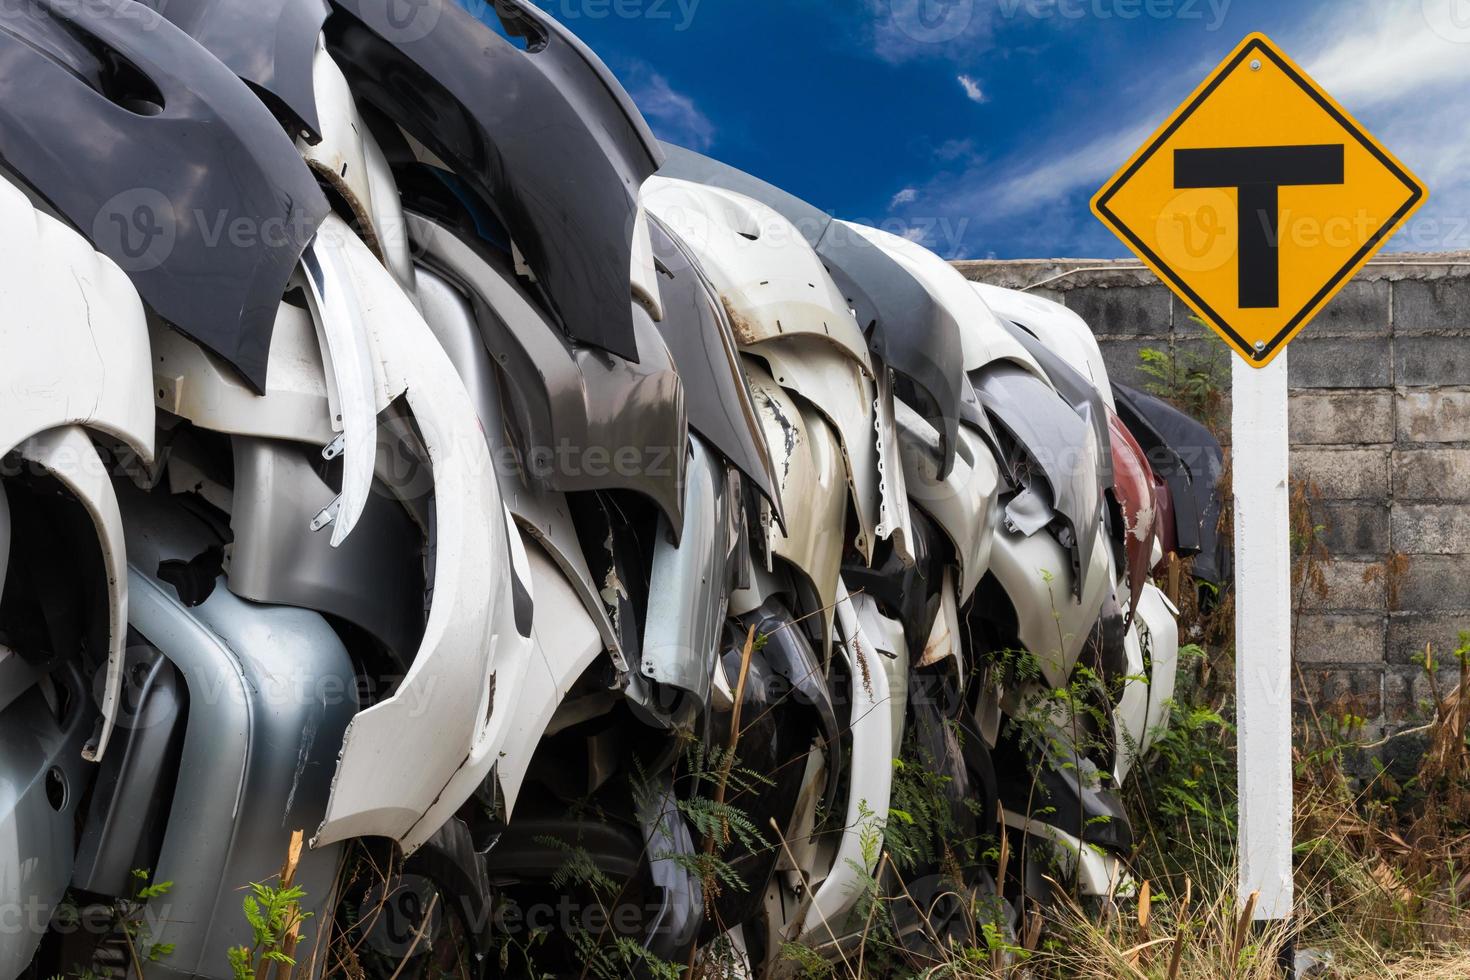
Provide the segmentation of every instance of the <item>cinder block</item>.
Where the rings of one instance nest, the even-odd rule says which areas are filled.
[[[1409,566],[1400,591],[1400,609],[1429,612],[1470,609],[1470,555],[1409,555]]]
[[[1307,328],[1310,335],[1317,337],[1352,336],[1388,336],[1391,326],[1390,320],[1391,284],[1388,280],[1368,281],[1364,280],[1353,280],[1318,314]]]
[[[1169,346],[1167,337],[1152,340],[1101,338],[1099,344],[1111,381],[1118,382],[1137,388],[1145,388],[1152,380],[1141,371],[1140,352],[1147,348],[1168,351]]]
[[[1412,664],[1415,658],[1423,655],[1427,645],[1432,644],[1436,657],[1449,654],[1457,647],[1459,634],[1470,629],[1470,610],[1432,612],[1415,611],[1390,614],[1388,625],[1387,659],[1391,664]]]
[[[1312,336],[1309,330],[1291,344],[1289,351],[1289,377],[1291,387],[1329,389],[1387,387],[1391,382],[1391,347],[1389,338],[1327,338]]]
[[[1470,502],[1470,449],[1395,449],[1392,458],[1392,478],[1393,492],[1396,502],[1425,501]]]
[[[1357,668],[1343,669],[1304,667],[1302,673],[1309,697],[1319,712],[1350,713],[1372,720],[1380,717],[1383,713],[1382,686],[1384,671],[1381,666],[1376,668]]]
[[[1399,387],[1413,387],[1463,384],[1470,379],[1470,338],[1430,336],[1400,336],[1395,339],[1394,346],[1396,362],[1395,385]]]
[[[1318,509],[1318,521],[1324,525],[1323,542],[1333,558],[1364,557],[1376,560],[1390,551],[1389,510],[1386,500],[1373,501],[1325,501]]]
[[[1295,655],[1301,663],[1328,664],[1382,664],[1384,659],[1386,622],[1382,615],[1329,613],[1325,614],[1302,614],[1297,619]]]
[[[1397,421],[1398,441],[1402,443],[1470,442],[1470,390],[1463,388],[1448,388],[1436,390],[1409,390],[1396,392],[1398,406]]]
[[[1462,504],[1399,504],[1394,507],[1392,517],[1392,541],[1395,549],[1406,553],[1443,555],[1470,554],[1470,508]]]
[[[1317,488],[1325,499],[1386,498],[1389,492],[1389,452],[1385,449],[1297,449],[1291,453],[1291,471],[1293,478],[1310,483]]]
[[[1066,306],[1083,318],[1097,335],[1104,336],[1141,336],[1168,337],[1172,321],[1172,294],[1162,285],[1146,286],[1085,286],[1069,290],[1064,294]]]
[[[1448,277],[1434,280],[1401,280],[1393,283],[1393,319],[1395,332],[1400,335],[1416,332],[1470,330],[1470,279],[1462,277]]]
[[[1385,390],[1345,391],[1305,391],[1293,391],[1290,397],[1290,437],[1293,445],[1323,445],[1389,443],[1395,441],[1392,394]]]
[[[1382,614],[1386,611],[1386,585],[1383,574],[1383,563],[1364,560],[1332,560],[1319,565],[1326,588],[1326,595],[1319,595],[1310,588],[1301,596],[1301,608],[1314,612],[1327,611],[1354,612]]]
[[[1427,673],[1418,666],[1389,667],[1384,673],[1384,715],[1386,720],[1392,722],[1424,721],[1434,716],[1434,688]],[[1459,682],[1458,668],[1436,671],[1436,679],[1439,697],[1447,695]]]

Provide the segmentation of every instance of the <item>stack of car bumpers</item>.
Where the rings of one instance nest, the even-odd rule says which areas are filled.
[[[1111,386],[1089,327],[1056,303],[971,283],[916,243],[839,220],[726,165],[656,142],[618,82],[581,42],[525,0],[471,6],[428,0],[404,12],[370,0],[35,1],[0,29],[0,737],[0,909],[28,910],[0,932],[0,978],[103,968],[114,934],[65,938],[57,909],[129,900],[138,868],[172,884],[151,943],[171,944],[147,974],[230,977],[225,949],[251,941],[236,890],[277,874],[296,830],[308,841],[294,879],[305,889],[302,970],[332,972],[331,945],[360,926],[354,867],[386,847],[403,888],[436,890],[462,921],[453,936],[484,970],[504,923],[483,910],[583,894],[564,872],[574,853],[640,901],[623,934],[654,957],[683,963],[719,939],[756,972],[790,940],[838,947],[862,928],[852,912],[880,868],[898,758],[942,775],[947,804],[970,834],[1033,839],[1083,892],[1115,888],[1132,843],[1116,789],[1167,720],[1177,651],[1176,612],[1149,573],[1174,552],[1214,578],[1219,445],[1158,398]],[[1098,677],[1109,700],[1084,740],[1047,694]],[[695,816],[717,795],[760,833],[709,841]],[[581,954],[560,924],[544,950],[553,973]],[[697,871],[707,850],[736,872],[730,879]]]

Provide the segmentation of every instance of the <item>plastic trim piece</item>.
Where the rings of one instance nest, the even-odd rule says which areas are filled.
[[[127,551],[121,514],[108,472],[84,429],[76,425],[47,431],[26,441],[17,450],[20,456],[48,472],[70,491],[87,513],[96,528],[109,603],[108,628],[109,647],[101,707],[103,722],[97,738],[84,748],[83,755],[89,761],[97,761],[104,753],[114,730],[122,681],[121,673],[127,629],[128,592],[126,571]]]
[[[157,314],[227,360],[258,390],[264,390],[275,310],[297,261],[328,210],[326,198],[280,125],[250,88],[194,40],[144,5],[127,0],[95,0],[86,4],[41,0],[9,16],[0,38],[0,69],[10,84],[0,114],[0,158],[129,274],[140,295]]]
[[[253,0],[247,3],[221,3],[216,0],[143,0],[183,30],[256,90],[293,134],[304,132],[314,143],[320,136],[316,102],[313,98],[312,58],[320,30],[329,12],[325,0]]]
[[[9,560],[10,549],[11,523],[8,499],[2,482],[0,485],[0,556],[4,556],[0,563],[0,595],[3,595]]]
[[[521,473],[529,484],[556,491],[625,489],[644,494],[661,508],[678,538],[683,528],[682,508],[688,431],[683,385],[671,355],[645,309],[625,299],[632,310],[641,359],[636,363],[568,343],[528,298],[510,270],[494,264],[450,230],[412,212],[408,218],[413,240],[423,260],[469,293],[487,349],[500,367],[507,419],[515,433]]]
[[[1120,860],[1116,855],[1100,851],[1052,825],[1036,819],[1027,819],[1024,813],[1006,809],[1004,815],[1006,826],[1050,844],[1054,851],[1062,877],[1068,881],[1075,875],[1079,894],[1091,897],[1102,897],[1114,894],[1122,872]],[[1038,857],[1039,862],[1047,859]]]
[[[60,426],[81,425],[127,443],[146,465],[153,462],[154,423],[148,331],[143,306],[129,281],[113,262],[98,253],[66,226],[35,208],[19,189],[0,179],[0,223],[7,231],[0,239],[0,349],[0,398],[0,455],[29,437]]]
[[[900,403],[896,409],[904,467],[904,479],[911,501],[931,518],[948,536],[960,567],[958,600],[961,605],[968,602],[990,565],[990,555],[1000,518],[998,502],[1001,475],[988,445],[967,423],[960,426],[955,465],[946,479],[937,479],[940,446],[937,431],[908,407]]]
[[[252,389],[219,358],[176,331],[156,322],[148,324],[154,360],[153,373],[155,404],[160,409],[186,419],[199,427],[226,434],[286,440],[323,447],[336,436],[321,348],[310,311],[283,301],[279,306],[271,341],[270,360],[271,370],[263,394]]]
[[[320,107],[320,140],[314,145],[300,144],[301,153],[318,178],[331,187],[352,212],[353,222],[365,242],[383,261],[410,297],[415,294],[414,268],[410,252],[402,203],[387,159],[367,123],[362,119],[344,74],[324,48],[315,49],[314,73],[316,97]]]
[[[1109,408],[1116,410],[1108,372],[1099,346],[1091,328],[1079,315],[1061,304],[1030,294],[985,283],[969,282],[968,286],[1001,318],[1020,326],[1039,339],[1046,349],[1065,361],[1073,370],[1090,381]]]
[[[1138,603],[1134,622],[1138,632],[1142,653],[1147,669],[1147,688],[1148,704],[1147,717],[1139,741],[1141,754],[1147,751],[1168,725],[1170,706],[1176,689],[1179,647],[1178,611],[1163,592],[1149,582],[1144,588]]]
[[[1111,489],[1123,526],[1114,530],[1114,536],[1121,539],[1127,588],[1127,604],[1130,610],[1135,608],[1154,564],[1153,555],[1158,536],[1159,510],[1155,494],[1154,475],[1140,446],[1117,415],[1108,409],[1113,480]]]
[[[874,830],[865,814],[887,815],[892,785],[892,718],[887,672],[879,662],[873,644],[863,638],[859,617],[844,586],[839,583],[836,609],[842,641],[839,647],[850,671],[851,703],[848,728],[851,738],[851,761],[845,824],[830,870],[811,897],[810,906],[798,915],[794,939],[825,935],[829,924],[835,928],[863,895],[862,879],[875,871],[877,861],[869,862],[865,855],[875,856],[881,849],[881,831]],[[869,849],[864,842],[871,832],[879,836],[878,844]]]
[[[380,382],[380,409],[402,396],[417,425],[432,469],[434,502],[433,595],[423,640],[408,672],[391,697],[359,713],[348,728],[327,814],[314,843],[318,846],[356,836],[383,836],[398,840],[409,853],[435,833],[487,777],[521,710],[535,710],[515,696],[532,657],[532,643],[517,631],[517,594],[532,599],[530,582],[518,580],[514,570],[522,546],[518,535],[513,537],[475,407],[454,368],[416,308],[374,256],[339,217],[328,216],[318,243],[337,248],[348,294],[358,298]]]
[[[185,731],[187,699],[183,677],[165,656],[134,638],[127,648],[128,697],[124,700],[118,726],[118,743],[101,766],[90,790],[90,804],[81,829],[72,887],[101,895],[121,896],[133,893],[133,869],[155,867],[173,794]]]
[[[727,568],[737,501],[732,502],[724,463],[696,437],[692,439],[687,473],[684,510],[688,529],[677,545],[672,543],[664,518],[655,537],[642,649],[641,674],[651,682],[687,694],[701,715],[709,707],[713,665],[718,652],[728,604]],[[670,708],[671,696],[660,697],[660,708]]]
[[[359,522],[371,491],[377,451],[377,408],[373,353],[361,305],[370,299],[352,292],[352,280],[340,246],[325,245],[318,238],[301,257],[322,352],[338,408],[332,426],[343,435],[341,489],[335,509],[331,511],[333,529],[330,542],[333,549],[341,546]],[[310,526],[313,531],[319,530],[328,511],[324,509]]]
[[[1083,575],[1072,579],[1078,597],[1091,587],[1084,575],[1094,566],[1092,550],[1096,541],[1107,541],[1102,534],[1102,490],[1097,467],[1103,451],[1093,421],[1083,417],[1046,384],[1021,368],[998,362],[976,374],[975,387],[988,413],[1039,469],[1045,484],[1039,489],[1050,493],[1046,501],[1069,526],[1074,569]],[[1038,487],[1034,483],[1024,491],[1036,494]]]
[[[501,396],[502,380],[495,369],[481,336],[469,298],[435,271],[421,267],[416,272],[422,309],[427,322],[457,370],[476,408],[482,429],[489,442],[506,504],[519,527],[541,545],[551,556],[581,598],[584,608],[593,620],[619,670],[627,670],[619,640],[579,542],[566,497],[562,493],[528,485],[508,462],[515,457],[503,420]]]
[[[1096,445],[1099,449],[1109,445],[1109,425],[1106,419],[1112,410],[1108,407],[1109,399],[1086,377],[1078,372],[1065,360],[1020,326],[1008,323],[1003,325],[1033,356],[1036,362],[1042,366],[1051,385],[1082,419],[1092,427]],[[1095,464],[1100,485],[1104,488],[1113,486],[1112,452],[1098,452]]]
[[[644,205],[663,223],[676,232],[697,257],[710,277],[731,318],[737,343],[743,347],[770,340],[810,337],[836,347],[872,373],[866,342],[845,298],[799,230],[777,211],[744,195],[692,182],[656,177],[647,182],[643,194]]]
[[[1224,453],[1217,439],[1201,424],[1160,399],[1122,385],[1114,385],[1120,415],[1147,452],[1152,468],[1169,481],[1175,510],[1178,543],[1183,554],[1197,553],[1193,566],[1194,577],[1214,583],[1229,583],[1233,578],[1232,552],[1217,530],[1221,507],[1220,484],[1224,469]]]
[[[883,614],[873,596],[860,592],[849,597],[856,610],[863,639],[876,650],[888,676],[892,722],[892,758],[898,758],[901,749],[908,706],[909,675],[910,665],[907,640],[904,635],[902,623]]]
[[[803,501],[804,519],[790,521],[785,531],[773,525],[767,529],[769,553],[785,560],[810,583],[820,605],[824,642],[829,646],[842,561],[847,492],[839,441],[825,420],[812,408],[800,405],[780,387],[766,370],[746,356],[746,370],[771,453],[781,477],[780,492],[783,500]]]
[[[604,650],[598,631],[559,569],[539,547],[531,546],[526,551],[536,601],[533,628],[533,654],[523,680],[512,696],[526,707],[517,713],[513,727],[507,735],[495,770],[508,810],[515,806],[537,747],[549,723],[571,687]]]
[[[871,563],[879,536],[883,500],[879,459],[879,440],[897,438],[892,429],[879,430],[877,391],[868,371],[858,362],[827,345],[799,335],[790,338],[765,341],[745,348],[746,355],[764,360],[774,380],[785,389],[816,408],[837,435],[842,452],[844,468],[858,526],[855,548]]]
[[[423,536],[408,514],[382,490],[370,494],[357,533],[339,549],[331,548],[321,536],[302,533],[303,526],[333,498],[334,492],[323,476],[320,454],[300,445],[242,436],[233,439],[234,489],[230,523],[234,537],[228,560],[229,587],[236,595],[257,602],[299,607],[337,616],[366,630],[406,665],[415,652],[424,630]]]
[[[155,434],[148,333],[142,304],[123,272],[68,228],[35,208],[17,187],[0,180],[0,224],[6,228],[0,247],[0,350],[0,456],[35,438],[25,451],[44,463],[78,494],[98,528],[105,560],[115,574],[125,561],[125,546],[107,473],[81,426],[125,443],[146,467],[153,464]],[[124,575],[113,574],[109,586],[111,603],[107,677],[101,697],[104,722],[95,743],[86,747],[89,759],[101,759],[111,734],[120,687],[127,591]]]
[[[1122,684],[1121,692],[1112,707],[1114,755],[1111,780],[1114,786],[1122,786],[1142,752],[1148,722],[1150,696],[1148,671],[1141,644],[1141,634],[1138,622],[1129,623],[1123,638],[1123,648],[1125,663],[1121,672]]]
[[[580,41],[528,2],[507,0],[480,8],[484,17],[498,17],[506,31],[528,40],[523,51],[452,0],[425,0],[413,10],[409,30],[402,25],[402,13],[379,0],[332,0],[338,11],[325,26],[328,45],[359,98],[379,109],[457,173],[499,218],[537,281],[544,285],[543,298],[566,335],[635,362],[641,356],[636,324],[629,311],[639,187],[657,170],[661,158],[642,118],[606,67]]]
[[[1048,684],[1058,689],[1066,685],[1076,662],[1090,636],[1102,605],[1113,590],[1113,567],[1101,524],[1095,526],[1090,568],[1086,569],[1079,598],[1070,555],[1050,534],[1040,533],[1028,536],[1000,528],[995,534],[989,567],[1009,597],[1018,617],[1020,642],[1036,659]]]
[[[0,799],[0,864],[7,872],[0,880],[0,907],[12,910],[12,920],[0,933],[0,977],[24,977],[44,931],[32,927],[28,910],[40,910],[48,920],[65,895],[75,861],[74,840],[78,806],[89,777],[80,751],[91,729],[90,698],[75,671],[65,670],[53,676],[67,687],[72,710],[58,722],[41,688],[33,686],[20,693],[0,711],[0,784],[6,788]],[[54,781],[57,772],[65,795],[59,809],[48,800],[48,784]],[[15,654],[0,648],[0,665]]]
[[[161,496],[128,488],[121,498],[129,535],[129,624],[180,669],[190,693],[183,753],[155,878],[173,882],[169,897],[190,915],[161,923],[154,939],[175,944],[168,961],[149,968],[163,977],[229,977],[218,950],[250,941],[250,926],[240,915],[236,882],[264,881],[277,871],[293,830],[310,831],[325,810],[333,765],[357,703],[355,666],[336,634],[321,615],[309,611],[252,604],[235,597],[220,581],[201,605],[186,608],[174,588],[153,574],[164,560],[189,559],[217,541],[208,527]],[[324,916],[342,851],[335,846],[304,851],[295,880],[306,890],[314,917],[305,924],[301,941],[308,949]]]
[[[876,228],[842,221],[845,227],[882,250],[907,271],[928,291],[934,302],[947,309],[958,325],[962,342],[964,370],[968,374],[996,360],[1009,359],[1041,375],[1042,371],[1032,358],[1004,329],[999,317],[972,288],[970,283],[950,264],[920,244]]]
[[[690,828],[679,807],[679,800],[675,793],[673,772],[665,773],[664,786],[650,785],[635,798],[636,815],[643,837],[652,883],[661,896],[658,910],[646,929],[644,944],[651,954],[664,962],[678,962],[684,960],[697,941],[705,916],[704,888],[701,877],[694,869],[697,850]]]
[[[896,417],[897,411],[892,372],[880,361],[875,364],[877,379],[877,402],[878,464],[880,504],[877,534],[880,539],[890,541],[902,564],[912,567],[916,560],[916,547],[899,432]],[[976,403],[975,412],[982,420],[985,416]]]
[[[768,451],[741,363],[728,313],[700,264],[673,232],[651,217],[650,228],[652,254],[662,278],[661,290],[664,312],[658,328],[675,361],[685,392],[690,427],[718,450],[771,502],[779,521],[783,519],[775,469]]]
[[[945,449],[940,475],[946,475],[953,458],[955,434],[963,402],[964,352],[958,323],[902,266],[861,236],[848,231],[825,212],[757,178],[692,151],[664,143],[667,159],[660,171],[661,176],[705,184],[748,196],[775,210],[799,230],[819,256],[856,315],[860,329],[871,332],[871,350],[895,371],[917,385],[920,413],[940,420]]]

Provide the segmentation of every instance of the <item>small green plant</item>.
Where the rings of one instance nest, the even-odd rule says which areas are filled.
[[[1146,348],[1140,351],[1140,370],[1145,378],[1144,389],[1150,394],[1166,400],[1216,432],[1224,425],[1223,410],[1230,383],[1230,349],[1213,331],[1204,331],[1204,347],[1189,346],[1183,352]],[[1204,328],[1203,322],[1196,317],[1194,321]]]
[[[266,969],[268,964],[275,964],[288,969],[295,967],[296,962],[291,952],[301,924],[312,915],[302,910],[300,901],[307,896],[301,886],[291,885],[282,887],[263,883],[251,883],[242,904],[244,914],[251,928],[252,941],[250,946],[236,946],[227,951],[234,980],[255,980],[259,971]]]
[[[172,881],[153,882],[151,870],[133,869],[131,873],[133,888],[131,898],[115,903],[116,926],[126,940],[129,953],[138,976],[143,976],[143,963],[157,962],[174,952],[175,944],[154,942],[151,931],[145,923],[145,906],[149,901],[167,896],[173,885]]]
[[[623,980],[628,977],[643,976],[656,980],[679,980],[685,971],[685,966],[670,963],[657,957],[636,940],[623,936],[613,937],[610,943],[604,943],[587,931],[574,931],[571,937],[582,956],[587,974],[603,980]]]
[[[110,912],[110,918],[105,923],[105,932],[122,940],[133,972],[138,977],[144,977],[144,964],[159,962],[174,952],[175,944],[155,941],[153,937],[158,916],[149,914],[148,902],[168,895],[174,884],[170,881],[153,882],[151,870],[134,868],[130,873],[130,893],[128,898],[114,900],[110,906],[101,906],[101,911]],[[81,912],[73,896],[69,896],[58,906],[50,924],[53,929],[63,933],[80,931],[84,926]],[[55,974],[49,980],[102,980],[92,968],[82,968],[70,974]],[[97,910],[99,906],[90,906],[90,910]]]
[[[799,943],[787,942],[781,948],[781,959],[792,966],[801,980],[828,980],[836,975],[836,966],[808,946]]]
[[[735,748],[710,747],[694,742],[686,753],[684,781],[694,789],[676,804],[696,838],[706,844],[701,852],[691,858],[678,855],[668,855],[698,876],[707,895],[718,895],[726,886],[743,892],[748,887],[725,856],[733,845],[751,854],[760,853],[773,847],[737,801],[757,798],[774,784],[774,780],[739,764]],[[706,786],[713,787],[713,795],[706,796],[701,790]]]
[[[622,887],[597,866],[595,858],[585,846],[545,835],[536,838],[539,843],[564,852],[567,858],[551,879],[552,886],[559,891],[584,888],[600,909],[603,926],[598,932],[579,925],[569,929],[566,937],[577,950],[584,965],[584,975],[606,980],[621,980],[625,977],[638,975],[660,980],[678,980],[686,968],[661,959],[632,938],[611,933],[608,926],[616,919],[611,910],[622,897]],[[529,949],[522,951],[530,964]]]

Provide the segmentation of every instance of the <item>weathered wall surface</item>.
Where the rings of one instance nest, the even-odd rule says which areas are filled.
[[[1323,567],[1328,594],[1301,602],[1296,655],[1319,706],[1353,705],[1378,728],[1398,728],[1420,715],[1430,684],[1414,660],[1430,642],[1448,660],[1461,630],[1470,630],[1470,254],[1393,256],[1369,265],[1290,347],[1292,466],[1294,477],[1320,489],[1319,511],[1330,559]],[[967,277],[1013,288],[1029,288],[1076,311],[1094,328],[1114,379],[1142,385],[1139,354],[1145,347],[1174,352],[1176,364],[1208,351],[1207,333],[1184,304],[1137,263],[1057,259],[956,263]]]

